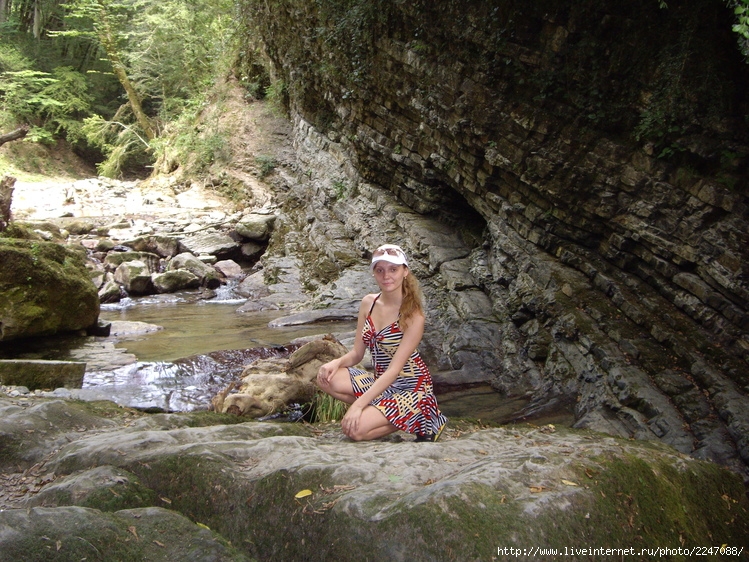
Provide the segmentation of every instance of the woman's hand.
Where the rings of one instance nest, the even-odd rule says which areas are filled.
[[[348,409],[341,422],[342,431],[351,439],[358,429],[363,409],[357,402],[354,402]]]
[[[318,384],[321,386],[327,386],[329,383],[333,375],[337,372],[340,367],[341,359],[334,359],[320,366],[317,376]]]

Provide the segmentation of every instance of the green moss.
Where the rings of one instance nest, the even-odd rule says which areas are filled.
[[[44,239],[29,226],[15,222],[11,222],[8,226],[5,231],[0,231],[0,238],[7,239],[19,239],[39,241]]]
[[[738,536],[749,536],[749,508],[742,483],[736,475],[712,463],[685,460],[685,466],[678,468],[657,457],[650,463],[632,455],[607,460],[603,464],[604,470],[597,476],[591,487],[594,491],[596,520],[590,524],[600,536],[601,545],[620,545],[625,544],[649,546],[655,545],[676,547],[686,544],[691,546],[735,543]]]
[[[3,329],[3,339],[12,339],[19,336],[46,335],[88,327],[94,323],[99,313],[99,301],[96,289],[90,280],[81,255],[54,243],[12,239],[0,239],[0,262],[3,266],[0,270],[0,311],[4,316],[13,318],[13,328]]]
[[[79,506],[94,508],[106,512],[114,512],[119,510],[152,506],[163,507],[164,505],[159,499],[157,494],[152,490],[144,486],[138,480],[101,488],[96,490],[86,497],[84,501],[77,503]],[[60,505],[65,505],[61,501]]]

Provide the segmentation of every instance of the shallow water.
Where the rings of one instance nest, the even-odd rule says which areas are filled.
[[[332,332],[336,334],[351,332],[356,328],[355,322],[335,322],[277,328],[268,327],[268,322],[288,314],[282,311],[243,313],[235,312],[244,301],[213,301],[209,300],[194,302],[183,300],[169,301],[156,298],[143,298],[134,303],[125,303],[119,306],[103,305],[100,318],[105,321],[139,321],[162,326],[163,330],[122,340],[116,346],[136,355],[140,361],[172,361],[176,359],[215,351],[284,345],[297,338]]]
[[[104,368],[87,355],[86,346],[100,345],[113,339],[69,336],[32,341],[0,349],[0,356],[88,361],[83,387],[89,399],[107,399],[129,407],[167,411],[186,411],[207,409],[213,396],[231,382],[239,379],[244,366],[260,358],[289,355],[293,349],[286,346],[297,338],[333,333],[339,340],[354,336],[355,322],[332,322],[290,327],[269,327],[269,322],[286,315],[285,311],[242,313],[235,312],[246,300],[234,298],[230,291],[210,300],[201,300],[195,292],[124,299],[121,303],[102,305],[101,321],[143,322],[163,327],[155,332],[115,339],[113,352],[105,353]],[[518,421],[518,415],[529,403],[522,397],[509,398],[501,396],[487,384],[474,387],[437,393],[440,407],[448,417],[461,417],[496,423]],[[554,423],[570,425],[574,417],[569,409],[563,408],[558,411],[532,419],[533,423]],[[115,351],[131,359],[118,364]]]

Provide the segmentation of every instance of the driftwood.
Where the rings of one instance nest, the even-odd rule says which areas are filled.
[[[5,231],[10,222],[12,195],[16,178],[5,174],[0,181],[0,232]]]
[[[23,138],[28,134],[29,130],[28,126],[23,126],[9,133],[0,136],[0,146],[6,143]]]

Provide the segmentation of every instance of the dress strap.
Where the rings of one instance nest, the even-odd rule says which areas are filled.
[[[381,295],[381,293],[379,293],[374,299],[369,311],[368,315],[371,316],[372,312],[374,308],[375,304]]]

